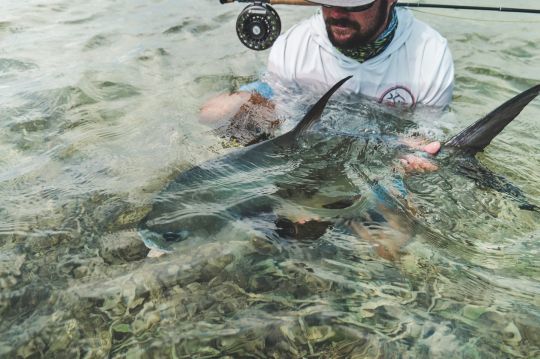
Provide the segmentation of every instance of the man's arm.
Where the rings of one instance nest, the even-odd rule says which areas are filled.
[[[232,119],[239,112],[242,107],[247,104],[254,94],[261,96],[269,101],[273,96],[273,90],[269,85],[261,81],[257,81],[246,85],[241,86],[238,92],[227,94],[221,94],[207,101],[201,108],[199,116],[202,123],[209,124],[215,123],[218,121],[227,121]]]
[[[237,93],[226,94],[222,94],[207,101],[202,107],[199,114],[200,122],[207,124],[212,124],[221,121],[230,120],[239,111],[242,106],[248,102],[252,94],[248,92],[235,92]]]

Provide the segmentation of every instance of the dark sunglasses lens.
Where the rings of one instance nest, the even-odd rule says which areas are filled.
[[[361,12],[367,10],[372,7],[373,3],[371,3],[366,5],[355,7],[349,7],[345,9],[350,12]]]
[[[370,8],[372,7],[375,2],[373,2],[366,5],[350,7],[346,8],[348,10],[346,11],[354,12],[358,12],[365,11]]]

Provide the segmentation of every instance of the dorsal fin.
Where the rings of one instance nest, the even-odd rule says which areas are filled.
[[[523,109],[526,105],[536,97],[540,92],[540,84],[525,91],[504,103],[487,115],[453,137],[444,145],[458,148],[473,155],[483,150]]]
[[[313,105],[303,118],[290,133],[295,138],[296,138],[309,129],[319,120],[324,109],[329,99],[341,86],[344,83],[353,76],[348,76],[338,82],[319,99],[316,104]]]
[[[319,99],[310,109],[303,118],[296,126],[294,129],[271,140],[262,143],[257,147],[263,148],[267,146],[277,145],[282,146],[289,146],[295,143],[298,137],[313,126],[320,118],[323,111],[329,99],[337,90],[345,82],[353,76],[348,76],[338,82]]]

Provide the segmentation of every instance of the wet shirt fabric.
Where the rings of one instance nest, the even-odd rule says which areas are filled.
[[[452,56],[445,38],[426,24],[414,18],[408,9],[396,9],[398,24],[392,41],[383,52],[374,57],[362,62],[346,56],[332,45],[327,34],[324,20],[320,9],[316,14],[293,27],[277,39],[270,52],[267,72],[283,81],[289,81],[298,84],[326,87],[349,75],[355,76],[343,86],[348,93],[363,95],[383,103],[411,106],[418,104],[441,107],[445,107],[451,102],[454,79],[454,69]]]

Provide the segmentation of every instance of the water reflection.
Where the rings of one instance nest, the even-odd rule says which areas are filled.
[[[211,236],[197,236],[171,244],[172,254],[152,259],[135,229],[170,182],[190,167],[229,152],[196,118],[198,107],[207,98],[255,79],[266,55],[252,53],[240,46],[234,34],[235,9],[207,2],[114,2],[104,0],[53,4],[8,2],[0,26],[4,52],[0,59],[0,218],[0,356],[109,357],[133,356],[164,357],[354,357],[442,357],[451,356],[502,357],[533,357],[540,349],[538,296],[540,267],[537,257],[540,240],[537,213],[521,210],[513,199],[456,174],[450,164],[434,174],[407,177],[403,184],[408,196],[403,196],[392,169],[397,149],[390,132],[416,132],[443,140],[506,99],[540,80],[537,67],[539,37],[532,24],[498,24],[496,29],[455,19],[425,17],[449,37],[458,68],[457,89],[452,113],[434,119],[429,113],[405,114],[346,103],[330,104],[323,130],[308,140],[302,151],[242,177],[240,172],[223,168],[223,181],[181,193],[185,208],[165,213],[173,221],[191,214],[209,215]],[[533,103],[480,160],[524,190],[533,203],[539,203],[537,141],[539,105]],[[292,97],[287,118],[299,118],[312,97]],[[322,219],[323,227],[289,227],[293,218],[306,215]],[[284,21],[296,22],[312,10],[283,8]],[[293,235],[307,231],[318,239],[298,241]],[[387,237],[398,243],[386,257]]]

